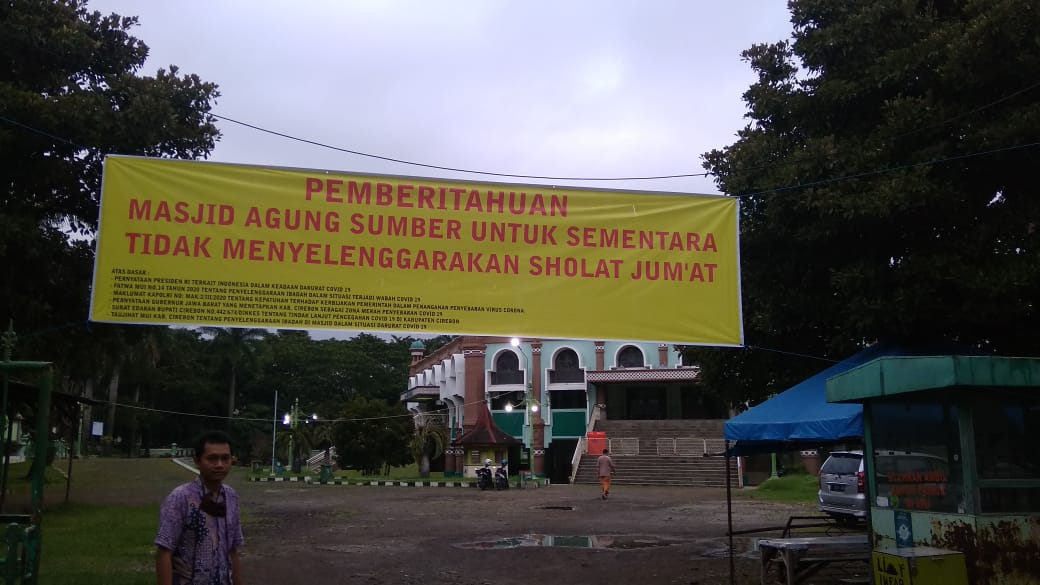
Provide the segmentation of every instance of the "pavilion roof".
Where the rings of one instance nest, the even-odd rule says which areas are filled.
[[[460,445],[520,445],[522,441],[503,431],[495,423],[485,402],[478,411],[474,427],[455,441]]]

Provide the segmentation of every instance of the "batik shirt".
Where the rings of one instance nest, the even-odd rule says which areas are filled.
[[[244,542],[239,519],[239,503],[237,494],[230,486],[223,486],[218,500],[226,503],[226,514],[223,518],[211,516],[201,510],[199,506],[206,491],[200,479],[175,488],[164,501],[161,507],[158,533],[154,543],[158,546],[173,551],[173,585],[231,585],[230,550],[239,548]]]

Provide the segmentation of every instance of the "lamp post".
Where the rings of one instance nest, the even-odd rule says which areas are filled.
[[[295,451],[295,431],[297,427],[299,416],[299,401],[297,397],[290,408],[290,411],[283,416],[283,424],[289,426],[290,430],[288,449],[288,455],[290,468],[292,472],[299,473]]]
[[[313,414],[308,417],[301,417],[299,402],[299,398],[295,398],[289,412],[284,415],[283,420],[283,424],[290,427],[289,442],[289,456],[291,469],[293,473],[301,473],[301,465],[296,453],[296,449],[300,447],[297,440],[296,430],[301,422],[305,423],[318,422],[318,414]]]
[[[537,416],[541,406],[540,401],[533,397],[533,390],[530,375],[530,363],[525,352],[522,350],[519,339],[515,337],[511,339],[510,344],[519,351],[524,358],[525,368],[525,387],[524,406],[526,415],[530,429],[530,435],[528,463],[530,476],[534,480],[535,417]],[[507,403],[506,408],[507,412],[511,410],[511,405]]]
[[[532,413],[537,413],[540,406],[539,402],[533,399],[532,394],[533,389],[529,374],[530,374],[530,364],[526,354],[520,345],[520,340],[514,336],[510,342],[513,347],[517,349],[524,358],[525,384],[525,395],[524,399],[525,407]],[[507,403],[506,410],[511,411],[511,405]]]
[[[276,445],[277,423],[278,419],[277,415],[278,407],[278,393],[276,389],[274,396],[274,405],[272,421],[272,445],[271,468],[271,475],[274,475],[276,465]]]

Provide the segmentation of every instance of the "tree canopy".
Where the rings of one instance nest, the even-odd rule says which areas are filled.
[[[137,18],[89,11],[84,0],[14,0],[0,4],[0,110],[0,216],[0,262],[7,276],[0,287],[0,317],[16,319],[16,327],[23,332],[56,331],[51,334],[23,336],[25,350],[53,349],[67,340],[56,326],[86,321],[93,255],[92,239],[97,230],[102,162],[107,154],[139,155],[194,159],[207,156],[220,136],[209,110],[218,95],[217,86],[171,66],[149,76],[140,74],[149,47],[130,34]]]
[[[1040,200],[1032,175],[1040,143],[1040,37],[1036,33],[1036,6],[1024,0],[941,2],[793,0],[789,3],[794,31],[792,40],[752,46],[742,54],[759,78],[744,94],[750,121],[732,145],[704,154],[704,163],[724,193],[741,198],[741,256],[747,350],[691,350],[691,357],[703,364],[707,384],[735,400],[759,399],[826,365],[794,354],[841,359],[864,345],[878,341],[904,343],[952,341],[983,351],[1014,355],[1037,354],[1040,343],[1034,332],[1040,322],[1036,304],[1040,294]]]
[[[361,470],[367,475],[377,475],[384,467],[405,465],[414,461],[409,446],[415,433],[414,420],[401,403],[389,404],[381,400],[358,397],[345,402],[340,412],[341,421],[336,424],[333,431],[333,441],[336,447],[338,463],[341,467]]]

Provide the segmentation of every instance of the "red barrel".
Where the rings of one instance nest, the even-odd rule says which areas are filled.
[[[602,454],[607,447],[607,436],[606,432],[588,432],[586,437],[587,441],[587,454],[597,455]]]

